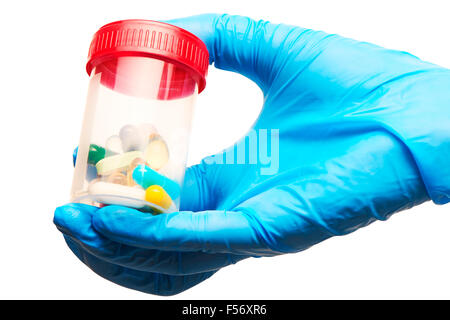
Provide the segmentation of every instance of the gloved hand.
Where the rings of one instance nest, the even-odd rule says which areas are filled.
[[[209,49],[211,62],[218,68],[239,73],[254,81],[261,89],[265,97],[264,108],[253,128],[255,133],[274,133],[269,143],[278,141],[279,148],[273,147],[271,168],[265,163],[227,164],[214,163],[219,157],[207,157],[202,163],[187,170],[181,198],[181,212],[152,216],[135,210],[117,206],[108,206],[101,209],[79,204],[70,204],[56,209],[54,221],[74,253],[97,274],[121,285],[153,294],[166,295],[178,293],[206,279],[219,269],[248,257],[267,256],[298,252],[335,235],[344,235],[377,220],[385,220],[392,214],[431,199],[441,205],[450,201],[450,71],[419,59],[407,53],[385,49],[377,46],[307,29],[285,25],[276,25],[243,17],[224,15],[202,15],[169,22],[191,31],[202,39]],[[233,148],[244,150],[251,157],[248,140],[242,139]],[[265,150],[260,146],[258,154]]]

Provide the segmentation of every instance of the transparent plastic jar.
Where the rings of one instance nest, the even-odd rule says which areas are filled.
[[[153,213],[167,213],[179,210],[180,191],[184,175],[193,109],[197,95],[205,86],[209,57],[205,44],[198,38],[185,30],[165,23],[143,20],[123,20],[106,25],[95,34],[90,47],[87,69],[90,79],[88,94],[73,180],[71,196],[71,201],[102,207],[106,205],[122,205]]]

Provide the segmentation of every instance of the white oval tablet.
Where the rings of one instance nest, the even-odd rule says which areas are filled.
[[[88,191],[90,196],[94,198],[98,202],[111,205],[121,205],[134,208],[143,208],[149,204],[145,201],[145,190],[136,187],[132,187],[111,183],[100,181],[89,184]]]

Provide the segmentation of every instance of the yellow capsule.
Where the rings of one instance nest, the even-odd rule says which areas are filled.
[[[146,189],[145,196],[145,200],[149,202],[157,205],[165,209],[167,209],[171,206],[172,202],[172,200],[165,190],[160,186],[158,185],[152,185]]]

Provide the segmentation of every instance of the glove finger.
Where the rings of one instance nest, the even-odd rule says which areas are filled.
[[[172,275],[184,275],[204,272],[213,271],[247,258],[246,256],[236,256],[229,254],[210,254],[198,252],[180,252],[153,250],[139,248],[126,245],[112,241],[98,233],[92,226],[92,216],[98,213],[100,209],[90,206],[75,204],[70,204],[56,209],[54,221],[58,229],[85,251],[99,259],[134,270]]]
[[[253,197],[233,209],[239,210],[243,207],[253,209],[264,241],[274,252],[287,253],[302,251],[328,238],[347,234],[378,220],[386,220],[393,214],[420,204],[430,199],[420,173],[410,152],[404,144],[388,132],[375,130],[364,134],[344,135],[334,132],[339,139],[326,142],[326,148],[318,150],[317,145],[321,141],[311,141],[311,153],[315,148],[326,161],[315,162],[284,173],[283,183]],[[304,146],[301,150],[291,150],[302,154],[309,148]],[[278,199],[275,201],[267,201],[267,199]]]
[[[321,100],[330,100],[341,101],[341,99],[362,98],[372,90],[384,84],[414,73],[437,69],[437,66],[422,61],[416,57],[404,52],[386,49],[375,45],[346,38],[337,35],[289,25],[275,24],[262,20],[256,21],[247,17],[223,14],[206,14],[167,21],[167,22],[181,27],[195,34],[204,41],[210,54],[210,63],[214,62],[217,68],[237,72],[251,79],[267,94],[269,89],[273,94],[266,95],[268,102],[280,95],[292,97],[291,101],[299,101],[303,98],[320,97]],[[299,86],[286,86],[294,81],[298,82],[302,88],[299,92]],[[353,89],[350,95],[348,90]]]
[[[114,241],[136,247],[168,251],[201,251],[207,253],[229,253],[243,255],[258,255],[261,245],[259,235],[253,223],[254,219],[243,212],[227,211],[205,211],[197,212],[185,211],[153,216],[134,210],[128,210],[122,207],[114,206],[109,206],[99,210],[93,218],[93,225],[95,229],[108,238]]]
[[[294,40],[305,30],[297,27],[294,31],[292,26],[282,25],[275,25],[265,21],[255,21],[247,17],[240,16],[212,14],[204,14],[195,16],[171,20],[166,22],[186,29],[193,33],[203,40],[207,47],[210,55],[210,63],[214,63],[217,68],[236,72],[245,76],[252,80],[264,90],[272,81],[276,74],[273,70],[275,60],[284,46],[290,46],[289,41]]]
[[[151,294],[166,296],[177,294],[190,288],[207,279],[215,273],[216,271],[180,276],[171,276],[162,274],[140,271],[127,268],[104,261],[87,252],[67,236],[64,237],[68,246],[77,257],[81,261],[97,274],[102,277],[112,282],[125,287]]]
[[[211,253],[228,253],[250,255],[271,255],[300,251],[331,236],[349,233],[376,220],[385,220],[393,213],[430,200],[414,160],[406,147],[398,140],[388,133],[376,131],[368,133],[340,137],[338,141],[328,142],[327,148],[322,150],[325,161],[307,164],[277,175],[276,180],[268,179],[248,192],[238,196],[232,211],[209,211],[195,212],[185,211],[152,216],[114,206],[106,207],[93,217],[94,228],[114,241],[143,248],[173,251],[201,251]],[[257,195],[253,194],[256,189],[261,190]]]

